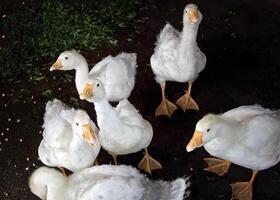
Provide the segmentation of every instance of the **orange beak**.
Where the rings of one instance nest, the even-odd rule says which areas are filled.
[[[63,68],[62,64],[60,59],[57,59],[55,63],[54,63],[50,69],[50,71],[57,70],[59,70]]]
[[[83,91],[80,95],[80,99],[84,100],[85,99],[89,98],[93,96],[93,85],[92,84],[88,84],[88,82],[85,86]]]
[[[188,144],[186,148],[186,149],[188,152],[192,151],[196,148],[201,146],[203,143],[202,134],[203,133],[199,131],[195,131],[192,138]]]
[[[191,23],[196,23],[199,19],[199,17],[198,10],[194,9],[191,9],[187,14],[188,18]]]
[[[83,131],[83,135],[82,135],[85,141],[87,141],[90,145],[94,146],[96,142],[96,137],[92,128],[90,124],[87,124],[82,126]]]

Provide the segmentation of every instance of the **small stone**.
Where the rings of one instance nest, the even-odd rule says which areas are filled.
[[[6,128],[6,132],[7,131],[11,130],[8,128],[10,127]]]
[[[4,35],[2,35],[2,39],[3,39],[7,36]]]
[[[9,123],[11,120],[11,118],[8,118]]]
[[[3,13],[2,18],[6,18],[6,16],[8,15],[4,14]]]
[[[23,0],[22,5],[25,5],[25,2]]]
[[[4,93],[2,93],[2,97],[3,97],[7,94]]]
[[[23,140],[24,139],[19,139],[19,142],[22,142]]]
[[[30,160],[28,156],[26,159],[28,162]]]
[[[29,167],[27,167],[26,166],[25,171],[28,171],[29,169]]]
[[[33,100],[33,104],[36,104],[38,102],[34,101]]]
[[[7,107],[7,104],[4,104],[4,107]]]
[[[18,123],[22,120],[19,119],[17,119],[16,122]]]
[[[15,168],[18,166],[14,165]]]
[[[5,138],[6,143],[8,140],[8,138]]]
[[[59,86],[58,90],[61,91],[61,88]]]

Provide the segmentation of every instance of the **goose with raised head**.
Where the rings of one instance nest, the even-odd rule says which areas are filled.
[[[74,108],[70,108],[55,98],[53,101],[49,101],[46,106],[46,111],[44,116],[43,133],[43,138],[38,149],[39,158],[45,165],[53,167],[65,168],[74,172],[81,170],[87,167],[92,166],[99,153],[101,146],[98,139],[98,129],[84,110],[75,110]]]
[[[119,101],[125,99],[129,97],[133,89],[135,84],[136,68],[137,68],[136,55],[135,53],[121,53],[115,57],[111,56],[108,56],[99,62],[89,71],[88,64],[86,60],[83,55],[74,50],[62,52],[57,59],[50,69],[50,71],[57,70],[76,70],[75,79],[75,84],[79,95],[82,91],[83,87],[87,80],[95,78],[100,80],[103,82],[106,92],[106,98],[111,102]]]
[[[115,107],[111,106],[111,105],[105,97],[106,95],[105,89],[103,83],[99,80],[95,79],[88,82],[85,86],[84,91],[80,94],[80,98],[94,103],[96,113],[97,117],[97,123],[100,129],[99,134],[99,140],[102,146],[106,151],[112,155],[116,165],[116,155],[123,155],[137,152],[141,150],[141,149],[145,149],[145,155],[142,161],[140,162],[138,167],[144,170],[149,173],[153,170],[162,168],[161,164],[150,156],[148,152],[147,148],[150,144],[153,137],[153,129],[150,123],[142,117],[140,113],[136,109],[127,99],[123,100]]]
[[[198,110],[199,108],[197,104],[191,96],[192,84],[199,74],[205,67],[206,63],[206,56],[199,48],[196,41],[199,25],[202,19],[202,15],[197,6],[193,4],[188,4],[185,8],[183,14],[183,29],[181,33],[168,24],[164,27],[158,36],[154,53],[151,57],[150,62],[156,81],[160,84],[162,93],[162,100],[155,112],[155,116],[164,115],[171,117],[172,113],[177,109],[177,106],[168,100],[165,95],[165,91],[166,81],[184,82],[188,82],[188,89],[182,97],[178,99],[176,103],[184,110],[191,109]]]
[[[209,114],[203,117],[196,125],[195,131],[193,136],[186,148],[188,153],[198,147],[203,146],[208,153],[218,158],[206,158],[205,160],[209,166],[205,170],[215,173],[221,176],[227,173],[232,162],[233,163],[253,170],[253,174],[249,182],[239,182],[231,184],[232,190],[232,199],[248,200],[252,200],[252,191],[253,185],[256,175],[259,170],[267,169],[277,164],[280,160],[280,110],[274,110],[265,109],[258,105],[253,105],[249,106],[242,106],[219,115]]]

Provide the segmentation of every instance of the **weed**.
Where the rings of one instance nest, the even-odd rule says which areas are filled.
[[[116,32],[134,22],[136,15],[136,8],[139,3],[137,0],[108,0],[86,1],[80,2],[72,0],[68,1],[48,0],[44,1],[40,0],[34,5],[19,5],[17,9],[3,20],[2,26],[6,35],[7,44],[0,48],[0,77],[1,82],[16,81],[20,75],[27,75],[29,80],[33,82],[39,81],[45,78],[44,73],[48,70],[48,66],[60,52],[69,49],[83,49],[84,51],[97,49],[102,44],[107,43],[114,47],[118,46],[118,42],[115,36]]]

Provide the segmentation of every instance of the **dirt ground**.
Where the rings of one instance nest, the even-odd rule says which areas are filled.
[[[188,111],[184,113],[178,109],[170,119],[165,117],[154,118],[154,112],[160,101],[160,89],[154,79],[149,63],[150,56],[152,55],[156,36],[167,21],[181,30],[182,12],[187,1],[161,0],[145,0],[144,6],[140,8],[140,15],[147,18],[138,29],[139,32],[133,42],[127,42],[129,30],[124,31],[118,35],[120,43],[119,49],[114,51],[104,48],[97,52],[88,53],[86,56],[90,63],[95,63],[103,57],[109,54],[115,55],[120,51],[136,52],[138,56],[138,66],[136,85],[129,100],[133,103],[144,117],[154,126],[154,138],[149,148],[151,155],[160,161],[164,168],[155,172],[150,177],[154,179],[161,178],[165,180],[170,180],[179,177],[191,175],[191,200],[228,200],[231,196],[231,190],[229,184],[238,181],[247,181],[250,177],[251,171],[242,167],[233,165],[227,175],[220,177],[202,170],[206,166],[202,158],[209,156],[203,148],[198,149],[190,153],[186,153],[185,146],[192,136],[196,122],[207,113],[220,113],[241,105],[259,104],[268,108],[279,109],[280,85],[280,50],[280,1],[276,0],[244,1],[229,0],[225,1],[214,0],[208,1],[204,0],[194,1],[199,7],[204,17],[200,27],[197,40],[200,47],[207,57],[207,66],[193,85],[193,96],[200,106],[200,111]],[[40,95],[42,91],[49,88],[55,91],[56,97],[60,99],[77,95],[75,88],[73,83],[64,83],[53,81],[45,82],[43,81],[36,85],[26,83],[5,85],[1,86],[0,111],[1,126],[0,131],[0,167],[1,171],[0,200],[28,200],[37,199],[29,190],[27,181],[32,171],[43,164],[38,160],[37,148],[42,137],[41,128],[46,100]],[[280,164],[259,173],[254,184],[253,195],[253,200],[272,200],[279,199],[280,175]],[[182,95],[187,84],[167,83],[167,95],[173,102]],[[139,153],[119,157],[120,163],[136,166],[143,154]],[[30,101],[13,103],[12,99],[21,94],[23,88],[27,88],[32,92],[26,94]],[[81,102],[83,107],[91,114],[93,120],[96,121],[93,106],[86,102]],[[106,152],[102,152],[99,157],[100,163],[109,163],[112,159]],[[47,77],[58,76],[64,76],[66,72],[53,72],[53,74],[47,73]]]

